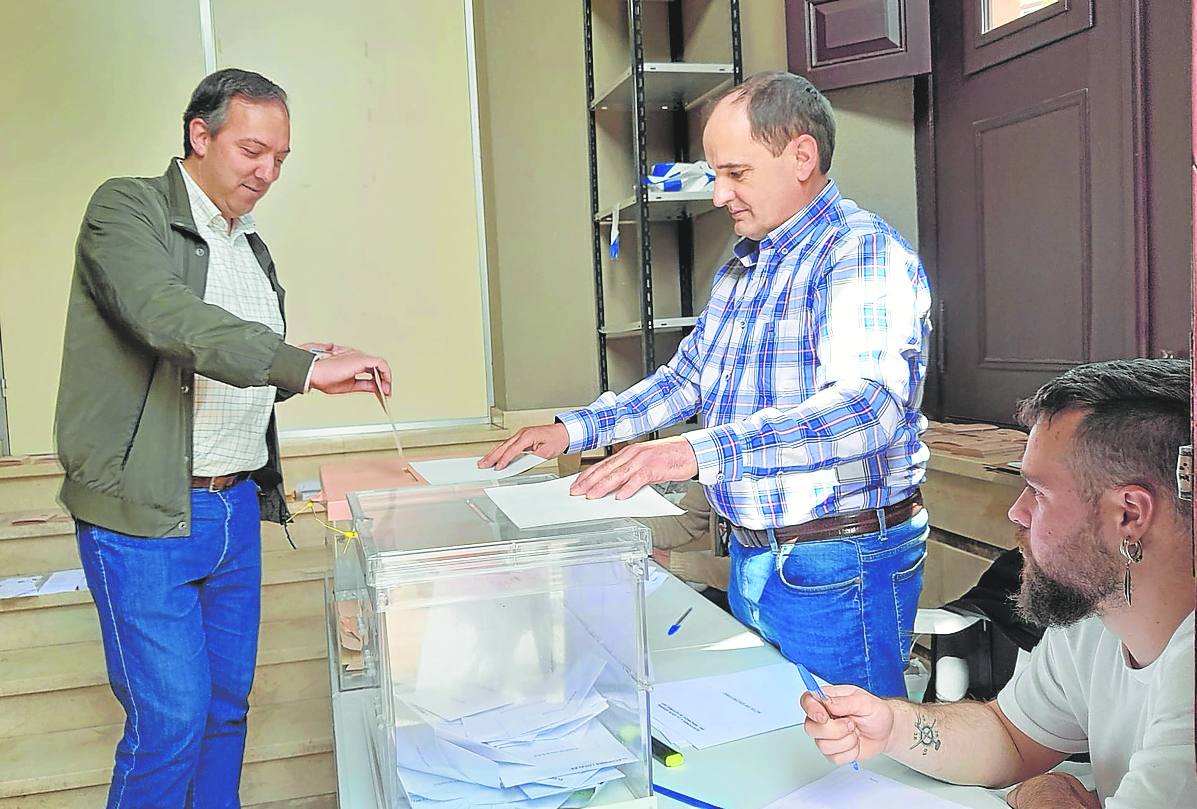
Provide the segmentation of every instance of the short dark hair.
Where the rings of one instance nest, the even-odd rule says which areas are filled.
[[[1086,413],[1074,437],[1075,452],[1069,464],[1091,501],[1105,489],[1128,484],[1140,485],[1169,502],[1185,524],[1192,520],[1191,504],[1180,499],[1176,487],[1175,472],[1179,447],[1191,443],[1191,361],[1178,359],[1129,359],[1077,366],[1041,387],[1033,396],[1018,403],[1017,419],[1028,428],[1065,410],[1079,410]]]
[[[739,85],[731,88],[715,99],[713,106],[726,99],[733,103],[746,101],[752,138],[769,148],[775,157],[780,155],[793,139],[804,134],[810,135],[816,142],[819,152],[821,173],[828,174],[831,167],[835,144],[835,121],[833,109],[824,95],[806,78],[782,71],[768,71],[754,74]]]
[[[281,87],[258,73],[234,68],[226,68],[209,74],[199,84],[194,91],[183,117],[183,138],[184,158],[192,153],[189,130],[191,121],[198,118],[203,120],[212,134],[217,134],[224,124],[230,101],[235,97],[257,102],[276,101],[289,110],[286,93]]]

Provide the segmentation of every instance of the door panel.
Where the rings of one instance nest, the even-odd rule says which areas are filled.
[[[931,68],[928,0],[786,0],[785,7],[789,71],[806,77],[820,89],[826,90],[877,82],[928,73]]]
[[[1028,110],[975,123],[976,193],[974,202],[978,218],[977,283],[979,290],[979,354],[981,367],[996,369],[1055,370],[1088,360],[1088,322],[1090,315],[1089,207],[1086,92],[1078,91]],[[1025,309],[1028,290],[1078,317],[1030,319],[1011,329],[1008,314]],[[1026,177],[1036,177],[1034,193],[1027,193]],[[1045,274],[1043,267],[1053,267],[1057,271]]]

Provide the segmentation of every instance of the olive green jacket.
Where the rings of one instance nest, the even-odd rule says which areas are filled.
[[[289,344],[263,324],[244,321],[203,300],[208,270],[208,248],[196,229],[180,167],[172,161],[163,177],[107,180],[90,199],[78,238],[68,309],[55,423],[56,450],[66,472],[59,499],[75,518],[124,534],[145,537],[183,537],[191,532],[190,502],[194,376],[198,374],[239,387],[275,385],[282,399],[303,389],[314,355]],[[267,432],[268,463],[253,475],[262,493],[262,518],[280,522],[287,519],[275,421],[272,415]],[[255,234],[248,234],[249,243],[277,295],[281,311],[284,295],[267,248]]]

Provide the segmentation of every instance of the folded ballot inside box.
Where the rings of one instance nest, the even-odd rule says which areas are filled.
[[[693,192],[707,190],[713,186],[715,175],[709,164],[704,161],[699,161],[691,163],[681,162],[658,163],[653,165],[648,176],[644,178],[644,184],[665,192]]]
[[[357,556],[372,604],[365,643],[373,643],[379,693],[373,743],[386,794],[379,805],[417,809],[466,809],[470,807],[526,807],[532,809],[586,806],[650,807],[647,650],[641,628],[644,620],[643,582],[650,545],[649,530],[627,518],[520,530],[483,491],[491,482],[350,494],[350,505],[359,538]],[[514,478],[499,485],[527,485]]]

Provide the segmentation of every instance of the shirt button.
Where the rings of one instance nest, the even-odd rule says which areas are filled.
[[[722,482],[724,479],[724,474],[722,473],[718,473],[716,478],[717,482]]]
[[[185,394],[189,393],[190,389],[188,385],[184,384],[180,388],[181,393]]]
[[[188,524],[184,521],[180,521],[177,525],[178,530],[185,530]]]
[[[195,250],[196,255],[201,257],[205,255],[205,248],[201,247],[197,247]]]

